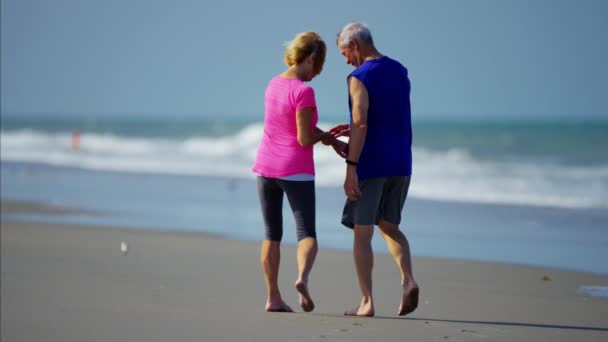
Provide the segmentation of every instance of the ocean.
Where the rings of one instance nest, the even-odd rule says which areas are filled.
[[[444,120],[414,119],[414,172],[402,226],[409,238],[415,255],[495,261],[608,273],[608,121],[491,120],[477,119]],[[48,217],[16,216],[10,218],[210,232],[237,239],[261,240],[263,232],[252,166],[263,129],[261,117],[175,115],[9,114],[2,113],[0,136],[1,184],[0,199],[34,200],[97,211],[105,214]],[[344,174],[344,164],[329,147],[315,146],[318,229],[320,247],[351,248],[351,232],[338,224],[345,194],[341,190]],[[293,218],[285,204],[285,243],[294,243]],[[373,247],[379,252],[387,253],[383,241],[376,236]],[[325,129],[342,122],[337,120],[325,121],[318,125]],[[73,147],[73,133],[79,131],[79,148]]]

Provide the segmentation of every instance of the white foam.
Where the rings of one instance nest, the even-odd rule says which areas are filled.
[[[4,161],[34,162],[98,170],[149,173],[220,176],[254,178],[251,169],[263,131],[263,125],[258,123],[247,126],[232,135],[217,137],[193,136],[182,139],[125,137],[108,134],[81,134],[80,151],[73,151],[70,145],[72,133],[47,133],[29,130],[0,132],[0,159]],[[410,196],[429,199],[581,208],[594,207],[608,208],[608,165],[587,167],[527,161],[477,160],[465,149],[438,151],[414,147],[414,172]],[[344,163],[331,148],[318,144],[315,148],[316,181],[319,186],[342,187],[344,174]]]
[[[608,298],[608,286],[580,286],[577,290],[577,294],[579,295],[586,296],[604,298]]]

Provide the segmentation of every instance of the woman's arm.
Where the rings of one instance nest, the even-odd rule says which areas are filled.
[[[297,135],[298,143],[302,146],[309,146],[313,145],[322,140],[332,138],[334,137],[328,132],[324,132],[317,127],[311,130],[313,108],[307,107],[300,110],[296,113]]]

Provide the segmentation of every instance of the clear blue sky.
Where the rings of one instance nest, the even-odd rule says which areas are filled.
[[[351,19],[368,23],[380,52],[402,61],[411,70],[413,110],[416,116],[443,117],[486,116],[492,118],[532,115],[545,118],[570,116],[604,118],[608,115],[608,1],[517,0],[401,1],[291,1],[109,0],[1,0],[1,109],[3,113],[39,112],[102,113],[193,113],[256,116],[263,112],[263,92],[268,80],[285,68],[282,61],[283,43],[300,31],[315,30],[328,42],[328,55],[323,73],[313,81],[321,116],[343,117],[347,110],[345,78],[351,67],[346,65],[334,44],[336,32]]]

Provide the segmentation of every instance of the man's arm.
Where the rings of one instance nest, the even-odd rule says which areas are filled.
[[[352,123],[350,132],[348,162],[358,163],[359,158],[365,142],[367,127],[367,117],[369,105],[369,99],[367,90],[364,84],[354,77],[349,77],[349,92],[351,100],[352,110]],[[356,172],[356,165],[347,164],[347,170],[344,188],[346,195],[353,200],[360,196],[360,190],[358,186],[358,180]]]

